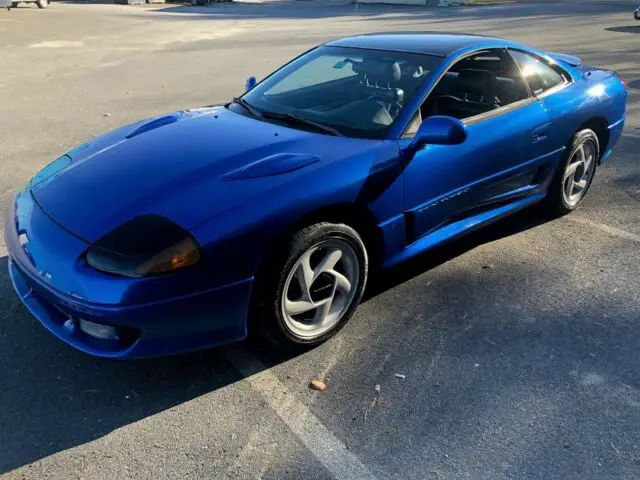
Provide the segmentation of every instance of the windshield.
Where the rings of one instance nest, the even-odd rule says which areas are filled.
[[[384,138],[406,105],[410,102],[427,75],[441,62],[441,58],[434,56],[397,52],[326,46],[321,46],[295,60],[272,75],[242,97],[244,107],[235,102],[229,107],[236,112],[251,115],[261,114],[266,121],[282,121],[300,128],[314,129],[312,122],[318,127],[326,126],[325,132],[360,138]]]

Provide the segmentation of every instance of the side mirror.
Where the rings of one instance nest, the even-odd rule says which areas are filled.
[[[419,127],[411,145],[413,151],[416,151],[428,144],[443,145],[456,145],[464,142],[467,137],[467,133],[466,126],[459,120],[455,118],[447,116],[431,116],[424,120]]]
[[[257,83],[256,77],[255,76],[251,76],[246,79],[245,87],[245,91],[248,91],[254,88]]]

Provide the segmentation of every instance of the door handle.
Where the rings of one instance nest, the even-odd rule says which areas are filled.
[[[540,126],[534,129],[532,133],[532,139],[533,143],[535,143],[543,140],[547,138],[548,136],[548,132],[551,126],[550,122]]]

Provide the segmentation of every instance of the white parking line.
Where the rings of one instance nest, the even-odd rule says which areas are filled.
[[[29,45],[28,48],[61,48],[80,47],[84,46],[82,41],[43,41],[35,43]]]
[[[35,22],[30,21],[18,20],[8,19],[0,18],[0,22],[9,23],[37,23]]]
[[[316,458],[335,478],[348,480],[375,479],[375,477],[359,459],[312,414],[308,408],[304,405],[279,381],[277,377],[258,360],[245,350],[237,347],[228,349],[226,356],[232,364],[248,381],[252,388],[261,394],[279,417]]]
[[[614,227],[587,219],[578,215],[576,216],[570,216],[564,217],[574,222],[583,224],[597,229],[610,235],[640,243],[640,235],[639,235]]]

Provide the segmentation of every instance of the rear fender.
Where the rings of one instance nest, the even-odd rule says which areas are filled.
[[[558,92],[545,97],[542,100],[553,121],[554,127],[549,136],[550,144],[548,149],[552,150],[567,147],[573,135],[585,125],[598,119],[606,121],[607,135],[600,140],[607,144],[602,146],[601,159],[606,160],[619,138],[624,124],[627,93],[626,87],[614,72],[598,69],[590,69],[574,80],[572,84]]]

